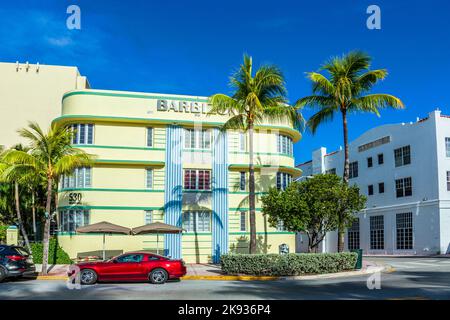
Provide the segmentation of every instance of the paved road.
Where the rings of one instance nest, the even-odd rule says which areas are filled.
[[[392,272],[384,272],[380,275],[381,283],[381,289],[369,290],[367,286],[368,276],[362,276],[333,279],[298,281],[253,281],[249,282],[233,281],[197,281],[189,280],[168,283],[164,285],[154,285],[143,283],[99,284],[84,287],[80,290],[69,290],[64,281],[38,281],[30,280],[12,281],[0,284],[0,299],[151,299],[215,299],[219,300],[236,299],[382,299],[450,299],[450,258],[369,258],[372,260],[390,265],[396,270]]]

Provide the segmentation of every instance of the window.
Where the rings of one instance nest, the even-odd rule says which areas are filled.
[[[394,150],[395,164],[396,167],[407,165],[411,163],[410,148],[410,146],[409,145]]]
[[[358,177],[358,163],[356,160],[355,162],[351,162],[349,166],[349,177],[350,179]]]
[[[210,190],[210,170],[188,170],[188,169],[184,171],[184,189],[187,190]]]
[[[153,147],[153,128],[149,127],[148,129],[147,127],[147,147]]]
[[[360,249],[360,239],[359,222],[359,218],[355,218],[353,222],[351,227],[348,230],[348,248],[349,250],[353,250]]]
[[[287,136],[279,134],[278,136],[277,134],[277,152],[279,153],[291,155],[293,154],[293,143],[291,138]]]
[[[145,210],[144,215],[144,225],[151,224],[153,221],[153,211],[151,210]]]
[[[371,216],[370,219],[370,249],[373,250],[383,250],[384,248],[384,216]]]
[[[368,158],[367,159],[367,167],[369,168],[373,167],[373,159],[374,158],[370,157]]]
[[[450,157],[450,138],[448,137],[445,138],[446,155],[448,157]]]
[[[411,177],[407,177],[409,178],[406,178],[395,180],[396,186],[396,194],[397,198],[409,196],[413,195],[412,194],[412,181]]]
[[[277,172],[277,178],[276,176],[277,181],[276,182],[278,191],[279,190],[285,190],[292,181],[292,175],[291,175],[287,173]]]
[[[361,152],[365,151],[378,146],[389,143],[390,141],[390,136],[386,136],[386,137],[381,138],[358,147],[358,151]]]
[[[210,149],[211,147],[211,134],[210,130],[205,129],[201,130],[188,129],[184,129],[185,135],[184,144],[184,148],[189,149]]]
[[[412,212],[407,212],[409,213],[404,213],[396,214],[396,238],[397,242],[396,244],[397,250],[413,250],[413,229]]]
[[[240,214],[240,231],[246,231],[247,229],[247,212],[243,211],[241,211]]]
[[[66,210],[60,211],[60,230],[63,232],[75,232],[77,228],[82,226],[89,225],[89,216],[90,218],[89,210],[79,210],[73,209],[71,210]]]
[[[378,154],[378,165],[382,165],[384,162],[384,154]]]
[[[246,189],[246,172],[240,172],[240,191],[245,191]]]
[[[79,167],[81,168],[76,168],[72,174],[68,176],[64,175],[61,178],[61,187],[62,189],[73,188],[87,188],[91,187],[92,182],[91,179],[91,168],[87,167]]]
[[[369,185],[368,188],[368,194],[369,196],[374,194],[374,189],[373,185]]]
[[[93,132],[94,128],[93,124],[73,124],[71,127],[73,132],[72,143],[73,144],[93,144]]]
[[[450,171],[448,171],[446,172],[447,182],[447,191],[450,191]]]
[[[246,147],[246,133],[244,132],[240,132],[239,135],[239,150],[245,152],[247,150]]]
[[[143,257],[143,255],[141,254],[131,254],[127,255],[123,255],[117,258],[116,260],[121,263],[138,263],[142,261]]]
[[[326,172],[324,173],[329,174],[336,174],[336,168],[331,168],[333,169],[326,170]]]
[[[379,183],[378,186],[378,191],[380,194],[384,193],[385,189],[385,187],[384,183]]]
[[[148,256],[148,261],[158,261],[161,259],[157,256],[151,255]]]
[[[208,211],[187,211],[183,213],[183,227],[186,231],[191,232],[209,232],[211,223],[211,213]]]
[[[152,189],[153,187],[153,169],[146,169],[146,188],[148,189]]]

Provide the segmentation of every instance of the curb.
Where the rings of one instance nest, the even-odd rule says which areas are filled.
[[[311,280],[330,279],[346,277],[366,275],[384,271],[388,268],[385,266],[372,266],[365,269],[356,271],[341,272],[337,273],[325,274],[314,275],[296,276],[281,277],[280,279],[283,280]]]
[[[66,280],[69,278],[66,276],[52,276],[46,275],[48,276],[38,276],[37,275],[36,280]]]
[[[188,275],[190,276],[185,276],[180,279],[185,280],[205,280],[226,281],[262,281],[279,280],[280,278],[281,277],[273,276],[243,276],[245,275],[239,276],[228,275],[216,276],[206,276],[192,275]]]

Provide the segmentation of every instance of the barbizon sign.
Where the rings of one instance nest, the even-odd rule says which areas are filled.
[[[195,102],[180,101],[174,100],[157,100],[157,111],[170,111],[188,113],[201,113],[205,114],[209,111],[209,107],[207,103]]]

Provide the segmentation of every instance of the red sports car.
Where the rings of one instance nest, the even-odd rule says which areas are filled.
[[[169,279],[175,279],[180,278],[186,274],[186,267],[183,260],[170,259],[170,258],[144,251],[137,252],[129,252],[113,258],[107,261],[79,263],[75,265],[80,268],[80,280],[81,284],[89,285],[101,281],[149,281],[155,284],[163,284]],[[70,276],[76,271],[70,271],[68,276]]]

